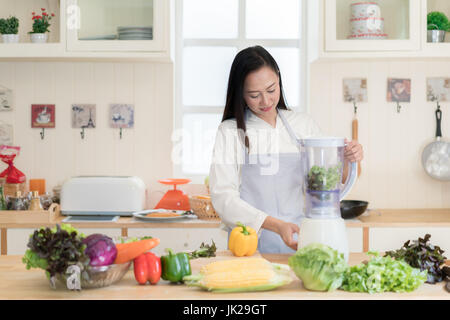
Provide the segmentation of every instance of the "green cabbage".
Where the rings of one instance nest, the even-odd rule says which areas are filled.
[[[302,281],[305,288],[309,290],[320,291],[331,291],[335,290],[341,286],[343,281],[343,276],[348,267],[343,254],[335,250],[328,246],[318,243],[313,243],[300,249],[288,259],[288,263],[298,278]]]

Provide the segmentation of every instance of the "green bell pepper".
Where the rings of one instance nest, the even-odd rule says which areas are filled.
[[[166,249],[169,255],[161,256],[161,262],[162,272],[161,276],[163,280],[168,280],[173,283],[182,282],[183,277],[187,275],[191,275],[191,267],[188,253],[173,253],[172,249]]]

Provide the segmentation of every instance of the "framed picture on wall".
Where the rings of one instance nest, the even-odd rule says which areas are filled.
[[[31,124],[32,128],[55,128],[55,104],[33,104],[31,111]]]
[[[442,101],[447,102],[445,101],[450,101],[450,78],[427,78],[427,101],[436,101],[434,100]]]
[[[72,104],[72,128],[96,128],[96,104]]]
[[[411,79],[407,79],[389,78],[387,88],[387,102],[410,102],[411,96]]]
[[[348,78],[343,80],[343,96],[345,102],[367,102],[367,79],[363,78]]]
[[[13,94],[12,90],[9,89],[0,85],[0,111],[9,111],[13,110],[12,100],[13,96]]]
[[[134,128],[134,105],[130,104],[110,104],[110,115],[109,121],[112,128]]]

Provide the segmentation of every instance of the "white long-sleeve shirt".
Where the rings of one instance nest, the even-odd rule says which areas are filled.
[[[245,156],[242,139],[238,135],[236,119],[229,119],[220,124],[218,130],[213,151],[213,156],[209,178],[210,193],[213,206],[222,221],[222,227],[229,230],[234,228],[237,221],[253,228],[259,233],[262,225],[268,214],[252,206],[240,198],[241,171]],[[278,115],[275,128],[257,116],[247,109],[246,133],[249,139],[249,155],[253,155],[269,153],[293,153],[300,151],[294,143],[281,119]],[[282,112],[298,139],[309,137],[321,136],[322,132],[317,124],[308,114],[287,110],[278,110]]]

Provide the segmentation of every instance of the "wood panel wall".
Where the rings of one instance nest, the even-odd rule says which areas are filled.
[[[158,179],[172,177],[171,151],[172,147],[171,136],[173,129],[173,64],[131,63],[42,62],[0,62],[0,84],[13,90],[14,100],[14,111],[0,112],[0,120],[13,125],[14,129],[14,144],[21,147],[21,153],[15,162],[17,168],[25,173],[28,178],[46,178],[48,191],[75,175],[136,175],[142,178],[151,192],[158,186]],[[97,128],[85,130],[85,138],[81,140],[80,129],[71,128],[71,103],[93,103],[97,105]],[[119,138],[119,129],[109,128],[109,103],[129,103],[135,105],[135,127],[131,129],[123,129],[123,138]],[[45,138],[41,140],[40,133],[41,129],[31,129],[31,104],[56,104],[56,129],[45,129]],[[0,163],[0,170],[6,169],[6,164]]]
[[[421,153],[426,144],[434,140],[436,128],[435,113],[436,103],[426,101],[426,77],[450,77],[450,60],[424,61],[413,59],[403,59],[401,60],[365,60],[313,63],[311,67],[310,112],[325,132],[351,138],[351,124],[353,117],[353,104],[343,102],[343,78],[367,78],[368,92],[368,103],[359,103],[357,114],[359,125],[359,140],[364,147],[365,157],[362,163],[362,173],[346,199],[368,200],[371,208],[450,208],[450,182],[440,182],[427,176],[421,164]],[[386,95],[388,77],[399,78],[410,78],[412,87],[411,103],[401,103],[401,112],[397,113],[396,103],[387,102]],[[443,135],[450,139],[450,102],[441,102],[441,109],[443,113],[442,125]]]

